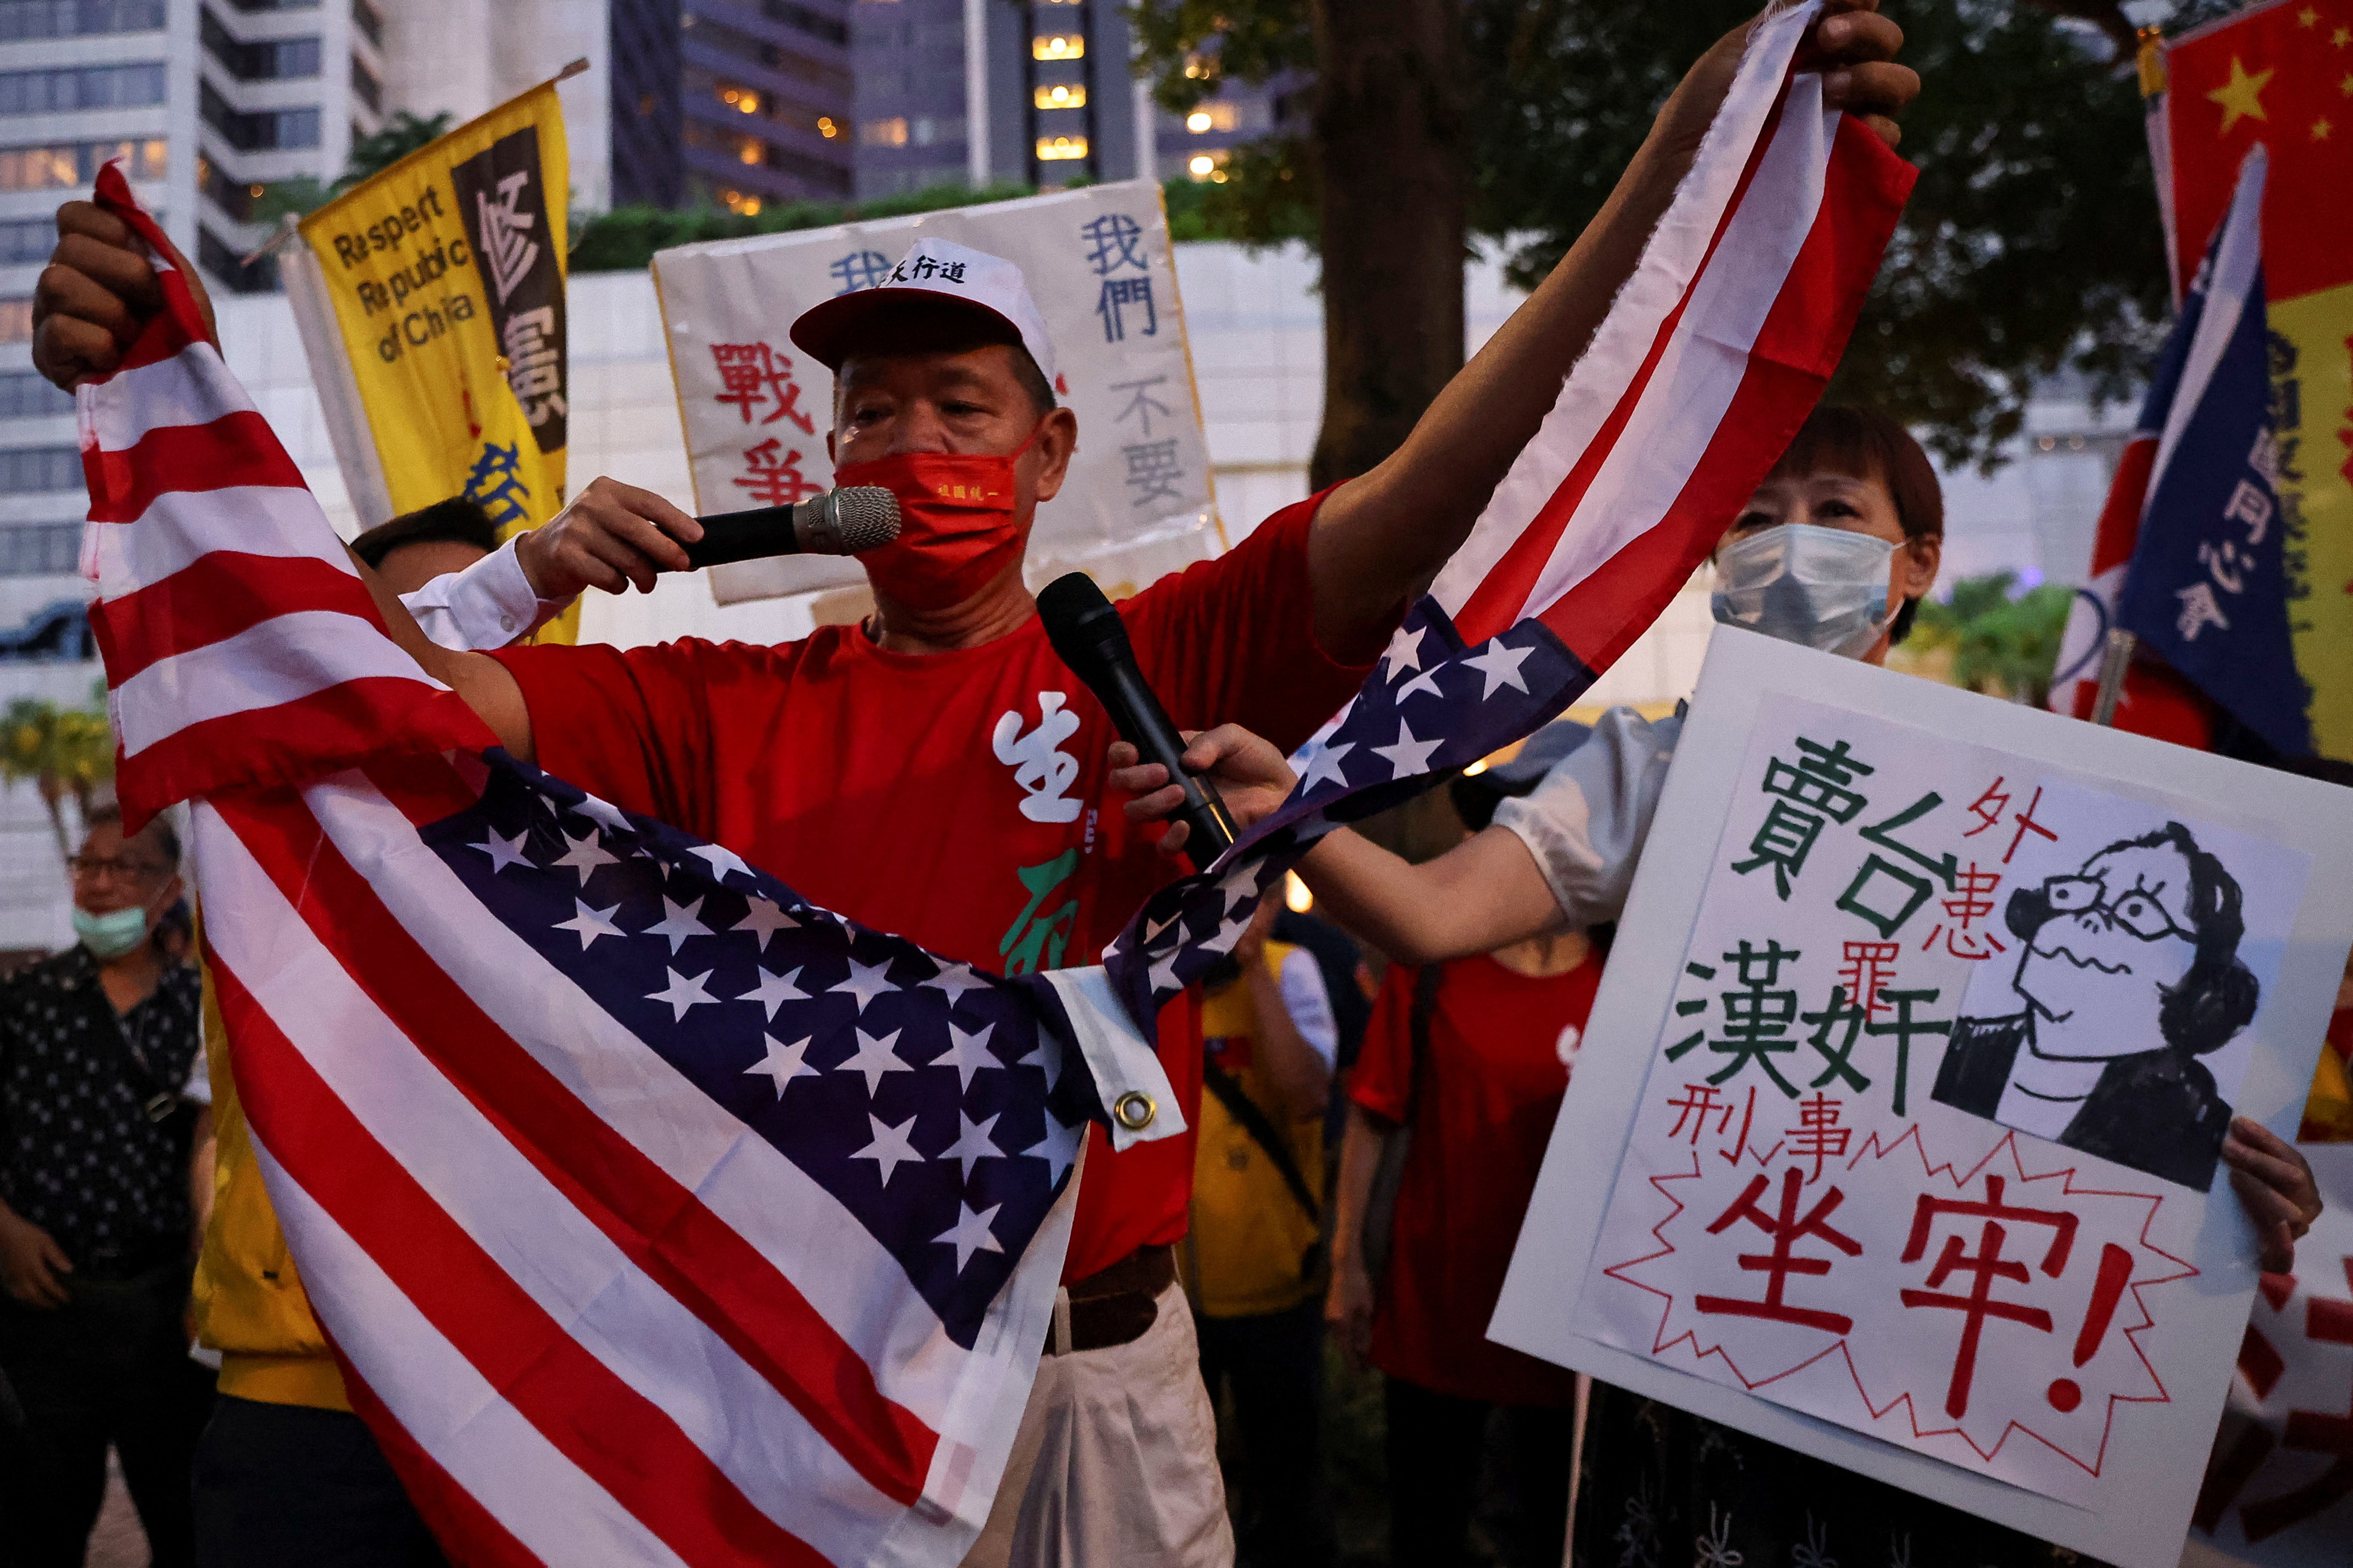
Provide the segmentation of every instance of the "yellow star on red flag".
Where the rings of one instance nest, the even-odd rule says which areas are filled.
[[[2224,114],[2219,133],[2228,134],[2240,119],[2246,118],[2268,121],[2259,95],[2275,74],[2275,68],[2268,68],[2252,74],[2247,72],[2241,58],[2235,54],[2232,57],[2230,79],[2221,87],[2209,91],[2205,97],[2222,107]]]

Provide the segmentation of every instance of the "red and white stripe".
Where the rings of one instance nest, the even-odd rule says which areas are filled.
[[[168,261],[161,230],[133,199],[118,164],[109,163],[97,181],[97,198],[148,239],[167,304],[144,328],[113,376],[79,393],[80,442],[90,501],[82,569],[100,584],[90,618],[107,668],[118,751],[118,793],[133,825],[169,803],[241,784],[292,782],[390,750],[433,751],[491,741],[470,712],[391,640],[342,546],[292,462],[210,343],[185,279]]]
[[[884,1247],[797,1166],[706,1097],[484,910],[416,831],[471,802],[459,766],[438,756],[390,760],[297,790],[246,791],[198,804],[195,849],[206,904],[237,916],[206,922],[207,953],[265,1179],[320,1320],[402,1479],[459,1560],[516,1563],[955,1563],[985,1518],[1046,1328],[1072,1205],[1066,1193],[969,1352],[956,1346]]]
[[[2230,206],[2216,228],[2211,275],[2191,345],[2159,424],[2150,424],[2153,409],[2145,407],[2121,454],[2096,525],[2091,553],[2063,634],[2046,707],[2052,711],[2089,721],[2095,710],[2102,661],[2147,509],[2237,326],[2261,265],[2261,213],[2267,175],[2267,152],[2260,142],[2249,153]],[[2136,696],[2164,690],[2145,668],[2128,668],[2115,723],[2127,731],[2139,727],[2132,712]],[[2170,183],[2160,179],[2160,190],[2170,193]]]
[[[1704,557],[1797,432],[1839,361],[1915,174],[1861,122],[1823,108],[1820,73],[1789,68],[1818,5],[1788,9],[1762,23],[1699,155],[1625,287],[1535,439],[1522,453],[1431,592],[1473,645],[1531,616],[1543,619],[1592,670],[1605,669],[1647,626]]]
[[[120,734],[121,790],[133,816],[196,795],[195,856],[210,967],[265,1182],[353,1400],[454,1562],[503,1564],[957,1563],[987,1516],[1047,1330],[1076,1186],[1064,1193],[968,1352],[955,1344],[886,1247],[799,1167],[721,1108],[483,908],[418,831],[475,803],[480,769],[462,753],[495,742],[476,718],[392,642],[322,512],[208,342],[181,275],[164,270],[168,306],[113,376],[79,398],[92,510],[86,552]],[[112,168],[99,195],[163,246]]]

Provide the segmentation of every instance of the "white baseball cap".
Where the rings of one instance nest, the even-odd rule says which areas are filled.
[[[941,237],[923,237],[913,247],[880,285],[827,300],[804,312],[792,325],[789,337],[795,344],[836,373],[853,351],[858,339],[877,318],[910,304],[950,301],[1011,328],[1050,384],[1055,383],[1056,370],[1051,341],[1020,268],[1011,262]]]

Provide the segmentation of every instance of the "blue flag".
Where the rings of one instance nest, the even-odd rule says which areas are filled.
[[[2168,407],[2162,410],[2163,435],[2117,608],[2117,620],[2215,701],[2286,755],[2309,754],[2308,688],[2297,670],[2291,638],[2285,563],[2285,532],[2275,486],[2280,454],[2274,435],[2267,321],[2260,253],[2263,152],[2252,153],[2230,213],[2218,231],[2161,361],[2181,368]],[[2144,425],[2159,418],[2155,392]]]

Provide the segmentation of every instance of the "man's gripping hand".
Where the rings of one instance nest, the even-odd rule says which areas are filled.
[[[1282,752],[1271,742],[1238,725],[1225,724],[1207,731],[1186,731],[1187,746],[1179,760],[1188,773],[1214,781],[1237,829],[1245,829],[1273,812],[1290,794],[1296,781]],[[1183,790],[1171,782],[1165,764],[1140,762],[1137,748],[1122,740],[1108,749],[1112,787],[1134,796],[1123,808],[1129,821],[1139,825],[1168,819],[1184,803]],[[1179,820],[1158,840],[1159,852],[1172,856],[1181,851],[1189,835],[1189,826]]]
[[[60,238],[37,284],[34,300],[34,365],[41,374],[64,390],[112,374],[144,323],[164,307],[163,289],[144,245],[123,220],[89,201],[72,201],[59,207],[56,218]],[[204,317],[206,332],[218,344],[212,307],[200,275],[167,241],[165,259],[182,272]]]
[[[701,523],[656,493],[600,476],[549,522],[517,538],[516,556],[536,596],[544,601],[567,601],[590,586],[618,594],[632,586],[649,594],[659,572],[688,570],[690,563],[680,541],[693,542],[703,536]]]
[[[1800,48],[1800,67],[1818,67],[1822,72],[1825,107],[1856,115],[1892,147],[1901,139],[1896,117],[1917,96],[1921,83],[1916,71],[1894,62],[1905,37],[1899,26],[1878,13],[1880,0],[1825,0],[1823,10]],[[1762,16],[1732,30],[1695,63],[1661,113],[1658,127],[1685,154],[1695,151],[1736,74],[1751,32]]]

